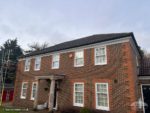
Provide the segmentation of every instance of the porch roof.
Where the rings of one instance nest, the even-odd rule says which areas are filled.
[[[64,77],[64,75],[51,74],[49,75],[39,76],[35,76],[36,81],[37,80],[46,79],[57,80],[65,78]]]

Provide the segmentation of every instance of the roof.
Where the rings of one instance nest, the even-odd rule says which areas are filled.
[[[140,76],[150,76],[150,58],[146,58],[142,59],[140,70]]]
[[[83,46],[96,43],[103,42],[116,39],[119,39],[130,36],[132,37],[134,41],[136,46],[138,46],[136,41],[132,32],[128,32],[130,33],[115,33],[103,34],[99,34],[86,37],[70,41],[65,42],[49,47],[42,50],[32,52],[28,54],[24,55],[19,58],[22,58],[32,56],[43,54],[47,53],[54,52],[62,50],[64,50],[77,47]]]

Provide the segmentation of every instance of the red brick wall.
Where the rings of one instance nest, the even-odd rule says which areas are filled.
[[[24,61],[20,61],[18,64],[18,68],[16,81],[15,90],[14,105],[27,106],[33,107],[33,101],[30,100],[30,94],[31,96],[29,89],[28,92],[27,99],[24,100],[20,99],[21,86],[21,82],[23,81],[27,81],[29,82],[29,86],[31,87],[31,83],[34,79],[34,76],[41,75],[47,75],[50,73],[61,74],[65,74],[65,78],[61,81],[59,94],[58,101],[58,107],[61,109],[66,107],[73,106],[73,83],[75,82],[79,82],[81,81],[85,83],[84,85],[85,89],[84,102],[84,106],[86,107],[95,109],[95,83],[98,82],[108,82],[109,84],[109,89],[110,109],[111,113],[135,113],[135,111],[130,107],[131,103],[137,100],[136,83],[137,78],[134,57],[135,57],[132,49],[130,45],[130,43],[126,42],[126,43],[111,45],[107,46],[107,55],[108,61],[107,65],[99,66],[95,66],[94,63],[94,49],[85,49],[84,52],[85,59],[84,66],[82,67],[74,67],[74,56],[74,52],[62,53],[60,55],[60,68],[58,69],[51,69],[51,56],[43,57],[41,61],[42,61],[41,70],[39,71],[34,71],[34,60],[33,58],[31,64],[31,68],[29,72],[24,72]],[[69,57],[70,54],[73,54],[72,58]],[[41,87],[42,89],[42,84]]]

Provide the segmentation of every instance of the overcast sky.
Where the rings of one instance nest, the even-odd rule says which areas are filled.
[[[133,32],[136,38],[139,45],[150,52],[150,0],[0,0],[0,45],[9,38],[13,39],[17,37],[19,44],[23,49],[28,49],[27,45],[33,42],[38,42],[40,43],[47,42],[51,45],[70,40],[90,35],[97,34],[105,33],[124,32]]]

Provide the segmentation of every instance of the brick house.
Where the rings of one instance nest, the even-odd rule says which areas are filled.
[[[133,33],[114,33],[110,34],[104,34],[94,35],[79,39],[62,43],[57,45],[52,46],[42,50],[33,52],[29,54],[20,57],[18,64],[17,74],[16,78],[13,104],[16,106],[20,106],[33,108],[37,108],[38,105],[47,102],[50,111],[54,109],[59,111],[59,110],[70,107],[80,108],[85,107],[92,109],[96,109],[102,111],[108,111],[112,113],[137,113],[138,109],[131,106],[131,104],[138,101],[141,96],[138,89],[139,87],[139,81],[138,77],[139,73],[139,59],[141,58],[139,49],[136,41],[134,37]]]

